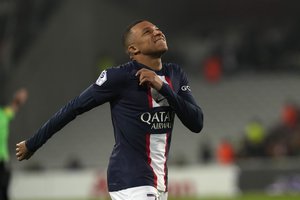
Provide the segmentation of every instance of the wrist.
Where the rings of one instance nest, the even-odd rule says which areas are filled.
[[[162,87],[164,82],[158,77],[157,78],[156,84],[157,83],[155,86],[155,88],[157,91],[161,90]]]

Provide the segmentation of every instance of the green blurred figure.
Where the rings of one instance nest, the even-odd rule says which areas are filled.
[[[249,122],[245,127],[245,134],[243,139],[242,146],[239,152],[239,157],[242,158],[265,157],[264,144],[266,135],[266,131],[265,128],[260,119],[254,118],[253,120],[249,121]]]
[[[247,137],[248,141],[254,145],[258,145],[262,143],[265,137],[265,127],[264,127],[259,119],[255,119],[251,121],[247,124],[247,125],[245,129],[246,135],[246,139]]]
[[[4,106],[5,107],[0,106],[0,200],[7,200],[9,199],[8,194],[8,189],[10,177],[10,170],[8,166],[9,160],[8,140],[9,134],[9,126],[10,122],[14,117],[16,113],[22,105],[26,102],[28,95],[28,93],[26,89],[21,89],[17,91],[16,92],[12,100],[8,105]]]

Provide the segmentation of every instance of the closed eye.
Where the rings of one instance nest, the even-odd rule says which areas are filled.
[[[147,29],[143,31],[143,35],[150,34],[152,32],[148,29]]]
[[[161,30],[157,27],[150,28],[148,27],[146,28],[144,28],[142,32],[142,35],[145,35],[153,33],[155,31],[159,31]]]

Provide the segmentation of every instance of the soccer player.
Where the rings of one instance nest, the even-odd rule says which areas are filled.
[[[7,106],[1,107],[0,108],[0,199],[3,200],[8,200],[9,198],[8,192],[9,180],[10,182],[10,177],[9,160],[8,140],[9,134],[9,124],[12,119],[21,106],[26,102],[28,94],[26,89],[21,89],[17,91],[16,92],[12,100]]]
[[[63,107],[52,117],[30,138],[16,145],[16,155],[18,160],[29,159],[33,153],[37,150],[53,135],[78,115],[106,102],[110,102],[115,143],[110,159],[107,173],[109,193],[113,200],[167,200],[167,194],[168,175],[167,164],[175,113],[187,128],[196,133],[200,132],[203,126],[203,114],[201,109],[194,100],[186,75],[178,65],[170,63],[162,63],[161,57],[168,49],[165,36],[159,28],[147,20],[140,20],[128,26],[123,35],[123,43],[131,61],[116,67],[109,68],[101,73],[97,81]]]

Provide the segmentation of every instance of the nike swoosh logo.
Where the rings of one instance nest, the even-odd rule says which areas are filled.
[[[163,98],[155,100],[157,102],[155,103],[160,103],[162,101],[166,99],[167,98]]]

